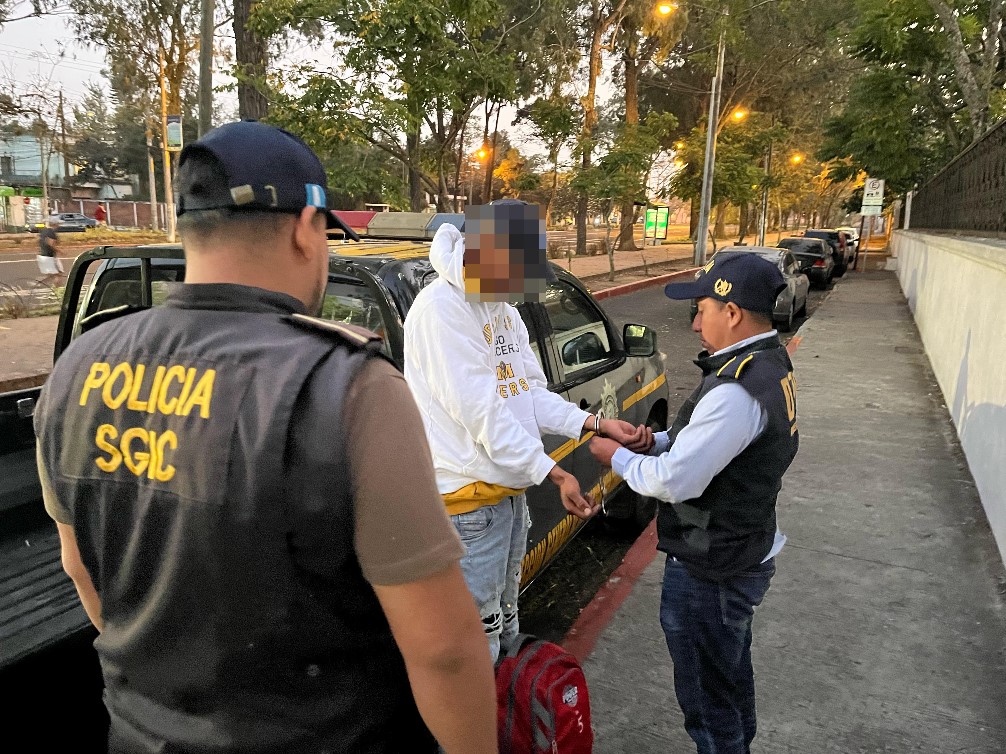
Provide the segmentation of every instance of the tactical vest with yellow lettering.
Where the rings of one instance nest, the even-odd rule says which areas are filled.
[[[672,442],[688,423],[699,400],[715,387],[726,382],[737,382],[760,403],[768,419],[764,432],[717,474],[699,498],[659,507],[658,515],[658,548],[685,563],[691,573],[707,579],[722,580],[757,565],[770,552],[776,531],[776,502],[783,476],[796,454],[799,446],[796,413],[796,391],[792,364],[784,347],[774,337],[760,340],[738,351],[697,359],[696,364],[703,370],[703,381],[682,406],[668,433]]]
[[[102,324],[78,338],[57,362],[40,399],[35,421],[41,453],[57,497],[69,508],[81,556],[101,598],[104,630],[95,643],[104,672],[112,751],[303,752],[397,752],[434,746],[415,707],[403,662],[372,588],[363,578],[353,547],[354,515],[346,448],[353,429],[342,425],[343,398],[355,375],[375,350],[368,336],[303,318],[294,299],[258,289],[227,285],[181,286],[163,306]],[[289,438],[296,429],[298,397],[306,390],[327,391],[326,434],[317,438],[330,452],[330,464],[312,474],[290,475]]]

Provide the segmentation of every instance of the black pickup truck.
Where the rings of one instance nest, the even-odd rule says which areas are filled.
[[[108,723],[101,701],[102,676],[91,643],[96,636],[62,567],[57,529],[44,512],[36,467],[32,417],[39,388],[0,394],[0,679],[6,692],[8,720],[36,719],[39,713],[52,724],[31,727],[32,747],[77,751],[98,751]],[[620,333],[580,281],[557,267],[558,280],[551,284],[543,302],[521,305],[520,314],[528,327],[532,345],[552,388],[585,409],[662,429],[666,420],[668,388],[653,332],[640,325],[627,325]],[[323,316],[363,326],[383,335],[386,352],[401,365],[403,321],[418,290],[435,278],[426,243],[372,243],[333,245]],[[185,262],[180,246],[100,247],[78,256],[69,273],[54,346],[54,359],[82,332],[111,318],[162,303],[169,286],[184,280]],[[619,492],[624,485],[611,473],[604,474],[586,449],[587,436],[577,441],[545,436],[546,451],[581,481],[581,487],[604,499],[606,514],[645,523],[655,512],[655,502]],[[533,520],[524,567],[524,584],[528,584],[574,536],[583,523],[564,512],[553,484],[529,489],[528,498]]]

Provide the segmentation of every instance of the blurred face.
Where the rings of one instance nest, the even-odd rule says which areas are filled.
[[[734,333],[740,322],[740,311],[735,304],[725,303],[709,297],[698,299],[698,312],[692,323],[693,331],[700,334],[702,347],[711,354],[723,349],[738,341]]]
[[[544,226],[539,207],[534,205],[484,205],[466,209],[464,270],[466,298],[471,301],[504,301],[514,303],[541,300],[545,287],[545,265]]]

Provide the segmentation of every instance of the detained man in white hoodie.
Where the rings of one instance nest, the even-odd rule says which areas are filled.
[[[517,598],[530,521],[524,491],[548,479],[559,487],[562,504],[571,513],[586,520],[600,507],[582,493],[577,479],[563,470],[543,451],[542,432],[578,439],[585,429],[618,440],[621,444],[645,450],[653,443],[649,429],[618,420],[600,419],[548,390],[544,372],[530,348],[528,331],[513,303],[540,299],[551,273],[544,252],[544,227],[539,208],[513,199],[468,210],[465,236],[452,224],[441,225],[433,240],[429,259],[440,277],[418,294],[405,321],[404,373],[422,415],[432,453],[438,487],[467,552],[460,564],[469,588],[479,608],[494,661],[505,643],[518,634]]]

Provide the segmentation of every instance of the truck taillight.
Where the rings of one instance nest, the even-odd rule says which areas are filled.
[[[816,267],[824,267],[825,263],[823,259],[816,260],[813,266]]]

